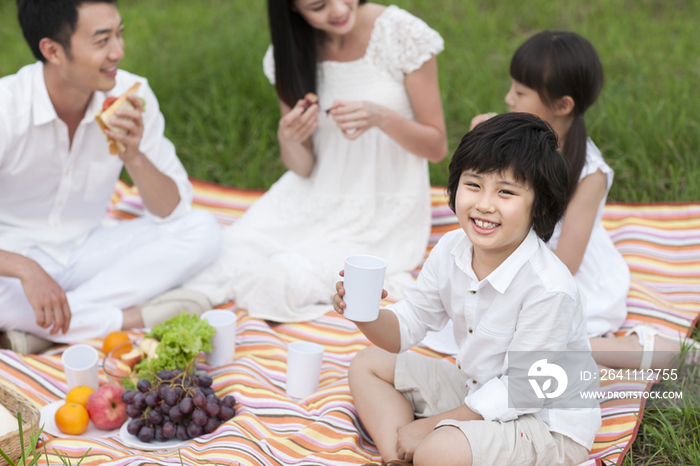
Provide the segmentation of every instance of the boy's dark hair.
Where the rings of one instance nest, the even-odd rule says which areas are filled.
[[[49,38],[58,43],[64,48],[70,59],[71,38],[76,29],[78,20],[78,8],[84,3],[105,3],[116,4],[118,0],[17,0],[18,8],[18,18],[24,37],[36,59],[47,62],[38,45],[43,38]]]
[[[454,212],[456,196],[462,174],[466,169],[482,174],[511,172],[516,181],[527,184],[534,193],[534,200],[531,213],[535,232],[544,241],[548,241],[566,208],[569,180],[566,161],[558,149],[558,142],[556,134],[546,122],[534,115],[526,113],[506,113],[494,117],[478,125],[464,136],[453,156],[449,168],[449,179],[447,189],[449,196],[449,206]]]
[[[572,195],[578,184],[581,171],[585,163],[586,155],[587,133],[583,114],[597,100],[603,85],[603,74],[602,65],[595,49],[591,43],[580,35],[571,32],[557,31],[544,31],[533,36],[519,47],[512,58],[510,66],[510,74],[513,79],[538,92],[543,103],[549,104],[567,95],[573,99],[575,105],[573,111],[575,118],[565,140],[563,152],[569,166],[570,177],[572,181],[569,189],[568,198]]]
[[[309,92],[316,92],[317,84],[316,80],[317,66],[317,48],[324,38],[324,33],[311,27],[301,15],[294,8],[294,0],[268,0],[268,15],[275,62],[275,86],[279,98],[289,106],[292,107]],[[365,4],[367,0],[359,0],[359,4]]]

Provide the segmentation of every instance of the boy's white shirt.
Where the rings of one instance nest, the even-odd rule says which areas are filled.
[[[93,117],[107,96],[120,96],[137,81],[142,83],[138,95],[146,101],[143,117],[144,132],[139,148],[157,168],[177,184],[181,202],[165,220],[145,212],[158,223],[190,211],[192,188],[184,168],[177,157],[174,146],[164,135],[165,122],[156,98],[146,79],[118,69],[115,87],[108,92],[95,91],[70,145],[68,138],[68,127],[58,118],[45,85],[42,62],[37,62],[19,69],[19,73],[0,78],[0,249],[25,255],[31,247],[39,247],[59,263],[65,264],[73,249],[82,244],[92,230],[100,225],[123,166],[119,157],[110,155],[106,138]]]
[[[479,282],[472,268],[472,245],[462,228],[446,234],[433,249],[416,282],[405,290],[405,299],[389,306],[399,319],[401,336],[401,352],[406,351],[421,341],[429,330],[438,331],[452,318],[454,325],[454,335],[459,348],[455,363],[467,376],[468,396],[464,399],[467,406],[488,421],[510,422],[522,414],[537,412],[550,430],[567,436],[589,449],[601,424],[600,409],[516,409],[508,407],[507,351],[590,351],[581,299],[572,276],[563,264],[531,230],[519,247],[489,276]]]

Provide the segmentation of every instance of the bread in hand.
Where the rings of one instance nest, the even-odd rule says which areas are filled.
[[[127,134],[126,130],[120,127],[114,126],[109,122],[111,118],[115,117],[116,112],[121,109],[134,109],[133,105],[127,99],[127,95],[136,94],[141,84],[142,83],[136,82],[133,86],[120,96],[104,110],[96,114],[95,117],[103,132],[107,129],[114,132],[122,134]],[[107,137],[110,154],[115,155],[119,153],[123,153],[126,149],[122,143]]]

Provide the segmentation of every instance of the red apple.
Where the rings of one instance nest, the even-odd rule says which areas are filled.
[[[122,395],[124,391],[120,386],[110,384],[101,386],[90,395],[87,402],[87,410],[90,418],[93,423],[97,427],[104,430],[110,430],[118,428],[126,421],[127,417],[125,404],[122,400]]]

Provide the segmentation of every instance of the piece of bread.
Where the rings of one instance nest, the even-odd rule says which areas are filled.
[[[113,117],[114,117],[117,111],[123,108],[128,109],[134,109],[133,105],[127,100],[127,95],[137,93],[141,83],[137,82],[120,96],[105,110],[97,113],[95,117],[103,132],[107,129],[120,134],[125,134],[128,132],[122,128],[111,125],[108,121]],[[109,149],[111,155],[116,155],[125,151],[126,149],[123,144],[108,137]]]

